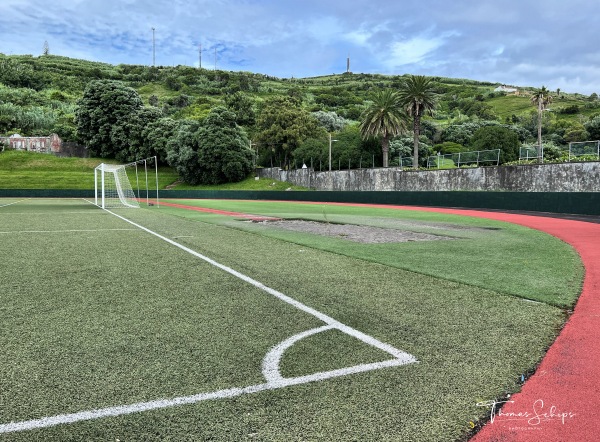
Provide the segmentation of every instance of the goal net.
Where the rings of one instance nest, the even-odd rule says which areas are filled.
[[[139,202],[133,190],[127,174],[128,165],[116,165],[103,163],[95,168],[95,204],[102,208],[139,208]]]

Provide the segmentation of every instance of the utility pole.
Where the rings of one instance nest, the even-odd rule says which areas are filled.
[[[156,28],[152,27],[152,39],[153,57],[153,68],[155,65],[155,29]]]
[[[217,69],[217,48],[215,47],[214,51],[215,67],[215,72]]]
[[[200,42],[199,47],[199,69],[203,68],[202,67],[202,46]]]
[[[331,161],[332,163],[332,142],[335,142],[339,140],[335,139],[332,139],[332,136],[330,132],[329,135],[329,153],[328,157],[329,168],[329,172],[331,172],[332,168]]]

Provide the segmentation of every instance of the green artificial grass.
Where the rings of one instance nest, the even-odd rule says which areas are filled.
[[[341,322],[415,356],[420,362],[247,395],[2,435],[2,441],[79,440],[253,440],[278,441],[357,440],[455,441],[467,438],[471,423],[484,418],[488,410],[476,406],[477,402],[497,398],[519,389],[520,374],[531,372],[553,340],[565,317],[562,310],[546,303],[532,303],[506,293],[510,291],[499,279],[495,290],[412,271],[361,257],[355,250],[331,251],[262,231],[241,229],[238,222],[221,216],[196,213],[192,218],[173,216],[173,209],[151,207],[138,210],[115,210],[120,215],[257,280]],[[0,246],[5,264],[0,267],[0,384],[0,423],[199,393],[263,383],[261,361],[270,348],[293,335],[323,325],[321,321],[90,204],[76,200],[32,200],[0,208]],[[298,342],[284,354],[280,367],[284,376],[297,376],[389,359],[389,355],[332,329]],[[330,222],[353,215],[365,222],[390,223],[390,214],[336,213],[325,207]],[[527,240],[530,229],[486,232]],[[464,226],[489,226],[492,222],[457,217],[451,221]],[[316,218],[321,207],[291,205],[279,209],[302,214],[304,206]],[[407,219],[441,220],[432,214],[411,213]],[[485,235],[472,238],[467,237],[446,243],[485,242]],[[417,261],[425,258],[416,248],[404,257]],[[537,237],[531,247],[545,242]],[[533,273],[532,280],[545,276]]]
[[[343,239],[290,231],[272,227],[267,223],[250,223],[220,216],[163,207],[163,209],[181,216],[226,225],[230,227],[311,247],[453,281],[464,283],[565,308],[573,306],[581,290],[583,267],[577,253],[567,244],[545,233],[509,223],[455,215],[377,208],[261,201],[201,200],[174,200],[179,203],[239,212],[291,219],[304,219],[330,223],[342,223],[374,226],[440,235],[455,240],[376,244],[361,244]]]

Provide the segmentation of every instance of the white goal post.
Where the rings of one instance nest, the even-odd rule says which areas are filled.
[[[158,204],[158,180],[157,161],[156,157],[152,157],[123,165],[119,164],[109,164],[103,163],[97,166],[94,171],[95,193],[95,203],[98,207],[105,208],[139,208],[143,197],[142,193],[145,191],[146,204],[151,205]],[[153,172],[155,176],[156,190],[156,200],[151,203],[149,197],[148,163],[154,161]],[[143,165],[144,177],[142,181],[142,188],[140,188],[140,172],[137,167]],[[133,179],[136,185],[135,191],[129,179]]]

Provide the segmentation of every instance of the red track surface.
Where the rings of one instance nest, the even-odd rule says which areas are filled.
[[[194,211],[224,215],[239,218],[243,218],[254,221],[277,220],[280,218],[257,215],[247,214],[236,212],[226,211],[195,206],[192,206],[180,204],[163,202],[161,200],[160,205],[165,206],[185,209]],[[155,204],[159,204],[154,200],[149,201]]]
[[[582,292],[573,313],[543,359],[535,374],[525,382],[521,392],[515,394],[495,413],[494,420],[483,427],[479,433],[472,438],[470,442],[600,442],[600,224],[564,219],[472,210],[403,206],[333,203],[312,203],[317,204],[347,205],[424,211],[462,215],[505,221],[544,231],[572,245],[580,255],[585,267],[585,278]],[[160,203],[165,205],[240,217],[266,219],[250,215],[174,204]]]

